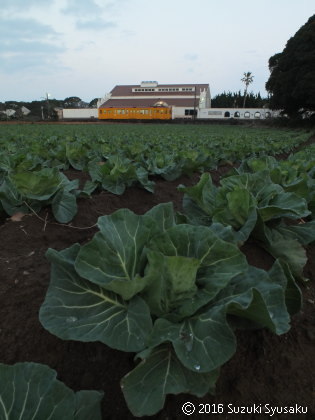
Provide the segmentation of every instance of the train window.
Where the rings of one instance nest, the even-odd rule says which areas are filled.
[[[270,118],[271,117],[271,113],[267,111],[265,114],[265,116],[266,118]]]
[[[102,114],[102,110],[100,109],[99,113],[100,111],[100,114]]]
[[[144,114],[148,115],[149,110],[148,112],[148,110],[144,110]]]
[[[244,114],[244,118],[250,118],[250,112],[246,111]]]
[[[227,111],[224,113],[224,117],[230,117],[230,112]]]
[[[235,118],[239,118],[240,117],[240,113],[239,112],[235,112],[234,115]]]
[[[125,109],[121,110],[121,114],[125,114],[125,110],[123,110]]]
[[[255,111],[254,117],[256,118],[260,118],[261,114],[261,113],[257,111],[256,113]]]

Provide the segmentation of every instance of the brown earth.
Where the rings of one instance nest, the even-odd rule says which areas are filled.
[[[72,341],[63,341],[47,332],[39,323],[38,312],[43,301],[49,283],[50,267],[45,255],[47,248],[64,249],[77,242],[82,244],[89,240],[97,230],[95,224],[99,216],[111,213],[120,208],[128,208],[140,215],[158,203],[173,201],[176,210],[181,210],[182,194],[176,190],[177,184],[194,185],[198,179],[198,174],[189,178],[185,176],[170,183],[157,178],[154,195],[139,188],[130,188],[120,197],[107,192],[96,193],[92,198],[78,200],[79,210],[70,227],[54,223],[49,210],[43,210],[37,215],[25,215],[21,221],[14,222],[10,219],[0,219],[0,362],[10,364],[18,362],[31,361],[46,364],[57,371],[59,379],[74,390],[92,389],[105,391],[102,406],[103,419],[129,420],[134,418],[127,409],[119,384],[120,379],[134,367],[133,355],[114,350],[100,343],[83,343]],[[201,399],[188,395],[168,396],[163,411],[150,418],[162,420],[186,418],[181,409],[184,402],[189,401],[195,404],[196,410],[191,419],[276,419],[315,419],[315,413],[315,266],[315,246],[307,248],[309,260],[304,273],[311,281],[301,286],[304,298],[303,310],[292,319],[292,328],[286,335],[277,336],[265,330],[237,332],[238,344],[237,351],[233,358],[223,366],[216,388],[216,396],[207,396]],[[266,269],[272,265],[273,259],[254,243],[248,243],[242,249],[250,264]],[[280,407],[297,405],[308,408],[308,414],[276,414],[272,417],[262,412],[264,404]],[[202,404],[219,404],[223,404],[224,414],[195,414],[202,408]],[[250,408],[256,404],[256,414],[246,414],[229,413],[234,406],[234,412],[244,406]],[[85,179],[86,175],[76,171],[67,171],[67,177]],[[224,167],[218,172],[212,172],[215,180],[229,168]],[[209,405],[205,409],[214,408],[219,406]]]

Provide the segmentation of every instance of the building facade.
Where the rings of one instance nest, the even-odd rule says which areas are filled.
[[[160,84],[156,81],[144,81],[139,85],[116,85],[113,90],[98,102],[99,118],[101,118],[105,109],[115,109],[126,108],[130,109],[158,107],[160,106],[171,107],[173,113],[172,118],[189,118],[197,114],[197,110],[211,107],[211,100],[209,84]]]

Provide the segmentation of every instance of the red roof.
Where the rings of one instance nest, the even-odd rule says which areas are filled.
[[[176,95],[182,96],[193,95],[195,94],[194,90],[192,91],[161,91],[155,90],[157,89],[183,88],[192,88],[192,89],[196,88],[196,94],[198,95],[200,94],[200,90],[209,89],[209,85],[207,84],[159,84],[156,86],[149,86],[141,87],[141,85],[117,85],[112,89],[111,94],[113,96],[131,96],[158,95],[169,96]],[[155,89],[154,91],[145,91],[145,90],[137,92],[133,92],[132,89]]]
[[[135,99],[137,98],[127,99],[115,99],[111,98],[101,105],[100,108],[115,107],[115,108],[124,107],[150,107],[154,106],[159,99],[159,97],[157,96],[153,98],[143,98]],[[163,102],[166,102],[168,106],[187,107],[191,107],[198,106],[199,99],[195,101],[194,97],[190,98],[170,98],[172,97],[166,99],[166,101],[163,97]]]

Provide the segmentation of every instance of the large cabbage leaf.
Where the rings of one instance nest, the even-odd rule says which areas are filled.
[[[148,334],[151,330],[152,323],[148,307],[142,299],[138,296],[127,302],[114,293],[109,292],[96,284],[81,278],[75,270],[74,263],[79,251],[80,246],[76,244],[71,247],[60,252],[50,249],[46,252],[47,257],[52,263],[51,281],[43,304],[40,309],[39,318],[43,326],[50,332],[63,339],[77,340],[87,342],[100,341],[116,349],[127,351],[139,351],[143,349]]]
[[[91,391],[80,391],[75,393],[56,378],[56,372],[47,366],[34,363],[18,363],[11,366],[10,365],[0,364],[0,418],[4,420],[41,420],[45,419],[56,420],[101,420],[100,402],[103,396],[103,392]]]
[[[177,358],[172,348],[164,345],[149,351],[145,351],[138,356],[142,358],[141,363],[124,377],[121,382],[121,387],[130,410],[134,416],[153,415],[163,408],[167,394],[191,393],[199,397],[204,396],[208,391],[213,393],[215,383],[218,377],[219,373],[218,369],[212,372],[202,374],[198,372],[194,372],[184,367]]]

